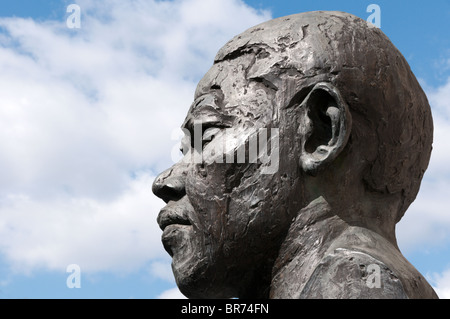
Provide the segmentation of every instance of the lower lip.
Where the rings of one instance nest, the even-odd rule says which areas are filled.
[[[191,227],[191,225],[177,224],[171,224],[165,227],[163,233],[163,237],[167,232],[167,234],[171,233],[176,230],[180,230],[187,229]]]

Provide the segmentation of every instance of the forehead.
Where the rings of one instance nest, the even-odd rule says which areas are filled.
[[[196,90],[194,103],[192,104],[184,123],[184,125],[197,121],[208,121],[214,118],[214,122],[227,122],[227,126],[233,125],[234,119],[243,120],[242,124],[248,121],[254,122],[255,118],[264,121],[269,118],[276,107],[274,102],[277,89],[273,84],[269,86],[263,83],[255,71],[255,65],[259,65],[258,59],[255,59],[255,54],[246,54],[231,60],[221,61],[214,64],[200,81]]]
[[[306,37],[309,24],[301,23],[304,19],[300,16],[295,19],[291,17],[273,20],[250,29],[232,39],[220,49],[215,58],[215,63],[198,84],[195,96],[196,98],[206,93],[212,87],[223,89],[226,85],[230,85],[234,88],[247,86],[253,81],[262,82],[271,87],[276,89],[281,85],[279,77],[284,73],[288,73],[292,76],[300,77],[305,76],[311,76],[308,71],[319,69],[318,66],[329,59],[326,48],[328,40],[314,36],[314,41],[310,36]]]
[[[257,94],[278,94],[278,100],[283,103],[290,98],[289,93],[300,90],[304,86],[327,77],[330,69],[325,67],[329,61],[334,61],[333,52],[329,47],[329,39],[319,27],[327,29],[335,27],[330,20],[336,20],[336,14],[341,19],[340,14],[335,13],[324,15],[315,12],[308,14],[301,14],[275,19],[249,29],[231,40],[218,51],[214,64],[200,81],[195,92],[195,99],[197,100],[208,94],[220,92],[221,97],[225,99],[225,106],[222,110],[229,108],[239,107],[243,108],[252,104],[251,99]],[[331,26],[325,25],[331,23]]]
[[[258,93],[254,91],[252,81],[247,78],[247,71],[250,61],[250,57],[241,57],[230,61],[224,61],[213,65],[199,82],[195,94],[195,99],[188,113],[187,120],[192,117],[200,119],[211,113],[225,115],[235,115],[243,109],[251,106],[253,100]]]
[[[239,93],[238,89],[248,85],[248,71],[252,58],[250,55],[245,55],[232,60],[218,62],[213,65],[199,82],[195,94],[195,100],[205,94],[207,94],[212,90],[220,90],[224,93]]]
[[[296,47],[294,52],[287,50],[280,52],[250,48],[246,52],[227,60],[218,61],[213,65],[199,82],[195,94],[195,98],[187,117],[199,119],[206,113],[201,111],[205,106],[209,109],[215,109],[215,113],[221,113],[225,115],[237,116],[241,119],[250,120],[260,118],[262,123],[278,119],[279,109],[288,104],[295,94],[305,86],[310,86],[310,82],[317,82],[317,77],[303,70],[318,69],[310,67],[317,62],[311,55],[312,51],[307,48],[309,44],[305,43],[303,48],[302,45]]]

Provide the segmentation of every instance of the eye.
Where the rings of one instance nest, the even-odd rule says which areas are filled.
[[[206,128],[203,133],[202,138],[202,148],[203,148],[210,142],[211,142],[214,138],[221,130],[220,128],[212,127],[210,128]]]

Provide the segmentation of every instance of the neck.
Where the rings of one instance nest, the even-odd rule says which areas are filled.
[[[312,272],[320,262],[330,245],[348,226],[345,222],[332,212],[328,203],[323,197],[319,197],[300,211],[292,224],[282,245],[277,259],[274,264],[270,295],[271,298],[278,298],[289,299],[298,297],[308,280]]]

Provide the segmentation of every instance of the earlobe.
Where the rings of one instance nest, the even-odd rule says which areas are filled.
[[[347,144],[350,135],[352,124],[351,115],[348,106],[342,97],[338,89],[331,84],[326,82],[322,82],[315,85],[302,103],[300,107],[304,109],[300,125],[307,126],[299,130],[305,133],[302,140],[300,160],[303,170],[307,173],[314,176],[319,170],[323,168],[331,162],[340,154]]]

